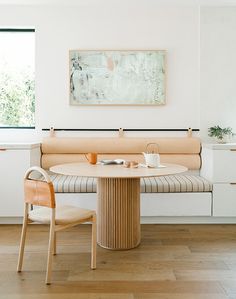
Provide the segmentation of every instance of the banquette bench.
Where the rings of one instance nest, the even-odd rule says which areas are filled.
[[[71,138],[59,137],[49,137],[43,139],[41,149],[42,153],[41,160],[41,165],[49,174],[54,185],[58,203],[68,203],[77,205],[87,208],[96,209],[96,178],[91,178],[60,175],[49,171],[49,167],[60,164],[86,161],[85,153],[94,152],[98,153],[98,160],[119,158],[127,160],[135,160],[141,163],[144,163],[142,152],[145,152],[148,143],[157,143],[161,159],[161,163],[172,163],[186,166],[190,170],[182,174],[141,179],[141,216],[211,216],[212,204],[212,183],[199,175],[199,171],[201,166],[201,144],[200,139],[191,137],[163,138],[133,138],[129,137],[119,138],[112,137],[104,138],[89,138],[75,137]]]

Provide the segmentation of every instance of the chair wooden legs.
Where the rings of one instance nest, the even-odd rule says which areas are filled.
[[[52,212],[52,213],[50,225],[50,231],[49,240],[48,253],[47,266],[46,279],[45,283],[48,284],[52,283],[51,282],[52,263],[53,258],[54,246],[55,228],[55,210],[53,207]]]
[[[20,246],[18,259],[17,272],[21,272],[22,268],[23,259],[25,244],[26,234],[28,219],[28,205],[26,202],[25,206],[24,217],[23,221],[23,225],[22,229],[21,236]]]
[[[56,241],[57,243],[56,236],[56,230],[54,233],[54,244],[53,251],[53,255],[56,255],[57,254]]]
[[[50,224],[49,242],[48,249],[47,267],[46,276],[46,284],[50,284],[51,282],[52,265],[53,257],[53,253],[55,256],[56,252],[56,233],[55,228],[56,230],[55,221],[55,208],[51,208],[52,212]],[[23,260],[24,250],[25,245],[26,233],[28,221],[28,205],[26,202],[25,207],[24,219],[21,236],[19,255],[18,259],[17,272],[21,272]],[[96,215],[93,215],[92,222],[92,228],[91,261],[91,269],[96,269],[96,258],[97,236],[97,228]]]
[[[92,236],[91,253],[91,269],[96,269],[96,254],[97,238],[97,228],[96,215],[93,216],[92,225]]]

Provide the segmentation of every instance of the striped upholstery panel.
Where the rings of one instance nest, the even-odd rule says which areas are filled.
[[[191,192],[212,192],[212,183],[202,177],[194,175],[183,175],[185,174],[179,175],[173,175],[157,177],[145,178],[141,178],[141,193],[162,193]]]
[[[96,178],[81,177],[75,176],[65,175],[55,174],[51,174],[49,173],[51,179],[54,186],[54,189],[56,193],[96,193],[96,182],[97,184]]]
[[[202,177],[195,175],[191,175],[183,174],[181,175],[174,175],[158,177],[144,178],[141,179],[141,193],[164,193],[189,192],[212,192],[212,184],[208,181]],[[56,193],[96,193],[96,179],[94,178],[72,176],[68,176],[56,174],[51,174],[49,173],[55,189]]]

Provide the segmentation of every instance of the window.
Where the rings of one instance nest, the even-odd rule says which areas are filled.
[[[35,81],[34,77],[35,61],[35,29],[0,29],[0,127],[31,128],[35,126]]]

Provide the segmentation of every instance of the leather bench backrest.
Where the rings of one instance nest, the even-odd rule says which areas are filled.
[[[162,163],[166,162],[180,164],[195,170],[200,168],[201,164],[201,156],[200,158],[201,146],[200,139],[198,138],[177,137],[173,138],[137,138],[129,137],[119,138],[115,137],[101,138],[81,138],[49,137],[43,139],[42,146],[42,167],[46,169],[54,165],[66,163],[86,161],[85,154],[91,152],[98,153],[98,159],[107,159],[122,158],[128,160],[135,160],[144,163],[144,159],[142,153],[146,151],[146,147],[148,143],[157,143]]]

